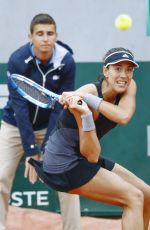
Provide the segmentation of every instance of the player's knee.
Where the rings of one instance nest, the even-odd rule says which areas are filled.
[[[130,190],[129,195],[128,206],[137,207],[135,208],[143,207],[144,203],[144,195],[142,191],[136,188],[133,188],[135,189]]]

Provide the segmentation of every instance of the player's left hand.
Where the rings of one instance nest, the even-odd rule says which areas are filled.
[[[69,105],[68,104],[68,98],[72,97],[74,95],[74,91],[69,91],[71,92],[63,92],[59,100],[59,102],[62,106],[63,104],[64,109],[67,109]]]
[[[74,96],[72,96],[68,98],[67,99],[68,106],[70,110],[74,109],[78,111],[79,113],[84,114],[89,113],[90,110],[86,103],[84,102],[80,96],[72,95]],[[78,102],[83,102],[81,103]]]

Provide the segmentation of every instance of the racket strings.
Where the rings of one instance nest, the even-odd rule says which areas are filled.
[[[56,98],[50,97],[48,99],[48,95],[47,95],[43,92],[23,81],[21,81],[17,79],[15,79],[16,83],[20,88],[21,89],[25,92],[30,96],[36,100],[41,102],[45,104],[49,104],[49,105],[54,103],[55,99]]]

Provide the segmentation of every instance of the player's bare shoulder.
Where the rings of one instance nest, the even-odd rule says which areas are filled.
[[[130,85],[131,87],[136,89],[137,87],[136,83],[134,79],[132,79]]]
[[[136,83],[134,79],[132,79],[129,85],[127,92],[128,92],[132,94],[136,94],[137,88],[137,87]]]

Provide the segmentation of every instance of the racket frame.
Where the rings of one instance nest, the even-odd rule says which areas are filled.
[[[57,101],[58,101],[61,95],[51,92],[53,91],[48,90],[42,86],[35,82],[30,79],[18,74],[12,74],[10,75],[11,83],[12,87],[23,97],[34,104],[43,108],[53,108],[56,102]],[[46,95],[49,101],[47,104],[43,102],[41,102],[35,99],[31,96],[26,93],[15,81],[15,79],[26,83],[30,86],[36,88],[40,92]]]

